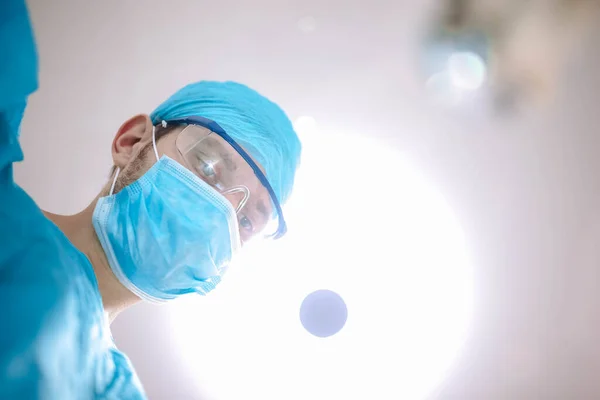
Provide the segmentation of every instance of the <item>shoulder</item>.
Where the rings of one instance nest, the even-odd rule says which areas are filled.
[[[66,399],[86,398],[88,394],[105,399],[145,399],[143,389],[128,358],[113,346],[111,339],[94,273],[88,259],[74,247],[56,226],[46,218],[28,195],[16,186],[7,199],[6,207],[0,207],[0,242],[4,243],[0,251],[0,312],[2,324],[12,329],[0,331],[0,398],[35,398],[42,397]]]
[[[32,309],[30,313],[22,317],[33,316],[37,313],[57,307],[67,307],[73,297],[80,296],[83,289],[92,296],[82,300],[101,308],[101,301],[94,272],[88,258],[73,245],[56,225],[46,218],[42,211],[26,192],[14,183],[6,190],[1,192],[2,198],[2,207],[0,207],[0,263],[0,284],[3,289],[0,294],[3,297],[7,291],[12,292],[13,300],[9,305],[39,304],[39,308]],[[0,300],[0,308],[8,306]]]
[[[81,391],[92,386],[93,373],[89,369],[91,332],[103,322],[102,304],[90,263],[43,214],[33,201],[15,184],[11,190],[4,192],[0,210],[0,313],[3,327],[11,327],[0,332],[0,398],[34,398],[43,397],[67,399],[81,398]]]
[[[142,400],[146,398],[143,388],[135,371],[130,361],[127,356],[114,347],[109,350],[110,356],[107,360],[111,368],[105,369],[111,372],[107,374],[98,391],[102,398],[111,399],[121,399]]]
[[[95,277],[88,259],[74,247],[58,227],[48,220],[33,199],[21,188],[14,183],[0,191],[2,198],[2,207],[0,207],[0,242],[2,246],[0,250],[0,284],[7,281],[14,282],[22,282],[30,284],[48,284],[62,292],[71,286],[70,277],[83,274],[95,285]]]

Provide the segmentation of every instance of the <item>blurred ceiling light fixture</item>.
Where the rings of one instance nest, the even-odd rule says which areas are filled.
[[[182,363],[197,380],[198,396],[226,400],[243,398],[320,400],[339,399],[423,399],[440,383],[464,342],[470,323],[472,303],[472,273],[464,235],[452,211],[438,192],[434,189],[392,149],[367,137],[327,132],[321,128],[318,135],[306,135],[303,140],[304,154],[293,196],[284,209],[290,230],[285,237],[263,249],[258,246],[244,249],[243,262],[231,267],[219,288],[208,297],[183,299],[174,310],[172,324],[174,351],[178,350]],[[317,320],[322,315],[307,315],[314,295],[326,293],[337,320],[324,326]]]
[[[449,68],[453,83],[463,89],[472,90],[480,87],[487,74],[492,108],[497,111],[514,110],[529,104],[542,104],[552,99],[559,83],[560,72],[572,56],[573,47],[584,39],[600,15],[600,0],[445,0],[440,14],[436,15],[433,27],[425,42],[425,70],[428,78],[442,70]],[[452,69],[463,71],[457,75]]]
[[[486,76],[486,66],[484,61],[478,54],[470,52],[456,52],[449,57],[448,64],[448,72],[453,85],[458,88],[465,90],[475,90],[480,88],[484,83]]]

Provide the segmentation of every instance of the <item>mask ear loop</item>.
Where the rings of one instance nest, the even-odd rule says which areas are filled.
[[[118,176],[120,172],[120,168],[118,167],[117,167],[115,175],[110,189],[109,196],[112,196],[114,191],[115,186]]]
[[[159,155],[157,150],[156,141],[155,130],[156,132],[155,126],[153,126],[153,130],[152,137],[153,148],[157,162],[159,161]],[[167,127],[167,122],[163,120],[161,123],[162,127],[165,128]]]

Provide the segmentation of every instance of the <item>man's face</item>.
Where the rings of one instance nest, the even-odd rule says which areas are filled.
[[[155,127],[158,138],[156,145],[159,158],[165,155],[174,160],[189,170],[220,193],[237,209],[247,195],[242,191],[234,191],[230,193],[228,189],[242,185],[247,188],[249,195],[245,204],[237,213],[238,220],[242,242],[246,242],[261,232],[267,224],[273,210],[268,192],[256,177],[249,165],[225,140],[216,134],[209,131],[202,132],[198,131],[199,127],[191,126],[179,126],[172,128],[167,128],[168,132],[164,133],[165,128]],[[132,149],[131,157],[120,173],[116,183],[114,192],[116,193],[139,178],[157,162],[153,148],[151,133],[149,138],[146,133]],[[213,155],[211,159],[218,162],[210,162],[210,169],[207,173],[206,163],[200,162],[207,153]],[[219,176],[219,183],[215,182],[214,176]],[[198,138],[202,139],[199,143]]]

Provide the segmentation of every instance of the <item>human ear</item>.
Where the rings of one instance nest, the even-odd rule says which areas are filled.
[[[114,165],[122,169],[134,158],[149,138],[151,139],[151,135],[153,127],[152,122],[149,116],[144,114],[140,114],[135,116],[124,122],[117,132],[113,141],[112,148],[112,154]]]

